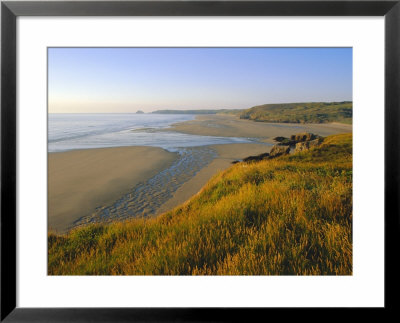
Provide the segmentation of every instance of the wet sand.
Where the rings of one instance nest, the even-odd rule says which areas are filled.
[[[316,124],[266,123],[240,119],[234,116],[228,115],[199,115],[193,120],[174,124],[169,130],[190,134],[197,135],[219,136],[226,137],[236,137],[257,138],[264,142],[273,143],[272,137],[283,136],[287,137],[294,134],[304,132],[309,132],[325,136],[335,134],[352,132],[352,125],[336,123]]]
[[[48,154],[48,194],[49,198],[48,213],[48,226],[51,231],[64,232],[73,227],[75,222],[84,216],[90,215],[97,207],[111,203],[134,185],[155,175],[172,164],[177,158],[177,154],[166,151],[160,148],[148,147],[125,147],[121,148],[112,148],[80,150]]]
[[[207,146],[202,146],[198,147],[193,147],[181,148],[178,153],[178,158],[169,166],[152,177],[138,183],[133,183],[134,185],[111,203],[97,207],[91,215],[82,218],[75,224],[82,225],[90,223],[121,221],[133,218],[144,217],[144,218],[153,216],[158,213],[160,206],[173,197],[178,188],[193,177],[217,157],[216,151]]]

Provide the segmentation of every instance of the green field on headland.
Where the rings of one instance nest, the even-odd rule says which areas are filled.
[[[352,102],[347,101],[341,102],[320,102],[298,103],[266,104],[255,106],[248,109],[227,109],[205,110],[158,110],[151,113],[164,114],[227,114],[239,116],[241,119],[245,119],[262,122],[283,123],[326,123],[337,122],[347,124],[352,124]]]
[[[213,177],[200,192],[184,204],[158,217],[149,219],[134,219],[127,222],[91,225],[75,229],[64,235],[48,234],[48,275],[352,275],[352,134],[326,136],[319,145],[304,151],[271,159],[249,162],[239,162]]]
[[[322,102],[300,103],[274,104],[259,105],[243,111],[240,115],[240,119],[246,119],[263,122],[290,123],[320,123],[337,122],[351,124],[352,122],[352,102],[345,101],[343,102]]]
[[[194,114],[198,115],[207,114],[238,114],[242,112],[244,110],[226,109],[213,109],[205,110],[201,109],[203,110],[158,110],[151,112],[154,114]]]

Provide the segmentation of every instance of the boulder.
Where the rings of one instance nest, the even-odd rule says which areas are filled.
[[[278,137],[273,138],[274,141],[278,142],[277,146],[278,145],[285,145],[283,146],[289,145],[293,145],[296,143],[290,139],[285,137],[280,136]]]
[[[271,150],[269,154],[271,158],[277,157],[283,155],[289,154],[290,150],[290,146],[280,145],[274,145]]]
[[[305,133],[301,133],[293,135],[292,135],[288,138],[280,136],[274,138],[272,139],[279,143],[276,144],[282,146],[288,146],[286,145],[292,146],[294,147],[297,143],[302,142],[306,142],[321,138],[321,137],[317,135],[312,133],[304,132]]]
[[[320,139],[314,139],[314,140],[302,142],[298,142],[295,147],[294,153],[300,152],[302,151],[309,150],[309,149],[317,146],[321,143]]]
[[[278,137],[273,138],[274,141],[281,142],[289,139],[287,138],[282,136],[278,136]]]
[[[283,145],[287,145],[291,144],[292,140],[289,140],[291,139],[285,137],[279,136],[280,137],[276,137],[272,139],[282,145],[283,143]]]
[[[314,140],[320,137],[314,134],[305,132],[306,133],[301,133],[294,135],[293,135],[289,138],[296,143],[301,142],[309,141]]]
[[[309,149],[308,144],[308,142],[300,142],[296,144],[294,152],[295,153],[301,152]]]

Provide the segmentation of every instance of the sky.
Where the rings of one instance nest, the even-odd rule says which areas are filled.
[[[352,101],[352,48],[347,48],[48,48],[48,112],[53,113],[130,113],[139,110],[146,112],[162,109],[245,109],[257,105],[272,103]]]

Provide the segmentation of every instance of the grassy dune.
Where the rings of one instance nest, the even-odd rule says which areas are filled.
[[[328,103],[324,102],[314,102],[310,103],[299,103],[277,104],[267,104],[253,107],[244,111],[240,114],[240,118],[264,122],[291,123],[318,123],[337,122],[351,124],[352,122],[352,102],[332,102]]]
[[[202,191],[185,204],[154,219],[137,219],[126,222],[107,225],[93,225],[73,230],[69,234],[60,236],[48,234],[48,274],[53,275],[352,275],[352,134],[327,136],[321,146],[305,152],[253,163],[238,163],[211,179]]]

